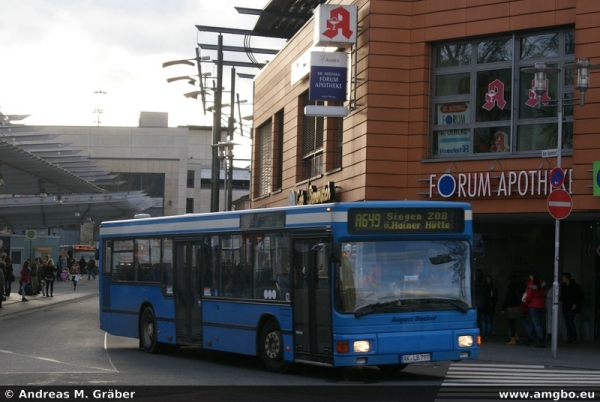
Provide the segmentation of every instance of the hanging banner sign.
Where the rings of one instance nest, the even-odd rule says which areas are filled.
[[[315,101],[338,101],[342,102],[346,100],[347,74],[347,53],[343,52],[311,52],[310,82],[309,89],[309,99]]]

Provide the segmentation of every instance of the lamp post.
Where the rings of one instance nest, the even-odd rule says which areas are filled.
[[[104,113],[103,112],[103,111],[99,106],[96,110],[95,108],[94,112],[97,116],[96,123],[98,127],[101,122],[100,121],[100,114]],[[102,95],[106,95],[107,94],[104,90],[103,92],[101,89],[97,91],[94,91],[94,94]],[[100,101],[99,104],[100,106]]]
[[[557,358],[558,319],[559,297],[559,263],[560,241],[560,219],[555,219],[555,249],[554,268],[552,312],[552,328],[551,349],[553,358]],[[537,107],[541,109],[542,103],[542,97],[547,90],[547,74],[559,73],[562,70],[555,68],[549,68],[543,63],[535,63],[535,67],[531,68],[525,68],[520,71],[527,73],[534,73],[534,90],[537,100]],[[577,88],[580,92],[580,106],[585,106],[585,93],[589,87],[589,74],[590,70],[600,69],[600,65],[590,64],[588,58],[579,58],[577,62],[565,65],[564,68],[578,71]],[[561,169],[562,140],[563,106],[573,106],[576,99],[571,99],[567,100],[566,105],[562,93],[555,102],[557,109],[558,128],[557,133],[557,167]],[[545,105],[549,105],[553,101],[548,101],[544,100]]]
[[[213,145],[213,149],[217,150],[219,156],[218,157],[224,168],[224,210],[228,211],[231,210],[232,202],[233,176],[233,146],[241,145],[230,140],[225,141],[220,141],[216,144]]]

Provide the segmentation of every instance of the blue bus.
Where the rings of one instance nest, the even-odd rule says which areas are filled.
[[[155,353],[168,346],[175,349],[182,345],[262,357],[268,370],[283,373],[293,362],[327,366],[376,366],[386,371],[403,369],[410,363],[477,358],[480,340],[472,294],[473,239],[471,206],[465,202],[368,201],[298,206],[103,222],[100,229],[100,328],[113,335],[137,338],[148,353]]]

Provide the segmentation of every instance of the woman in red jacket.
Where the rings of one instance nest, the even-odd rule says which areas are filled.
[[[21,275],[20,279],[21,283],[22,297],[22,301],[27,301],[29,300],[25,298],[26,292],[25,288],[27,284],[31,281],[30,270],[30,263],[28,260],[23,263],[22,269],[20,275]]]
[[[527,285],[525,302],[528,304],[533,328],[532,334],[535,332],[538,338],[538,343],[534,346],[540,348],[545,348],[545,337],[542,330],[541,320],[545,309],[545,290],[544,292],[545,282],[541,281],[536,271],[529,274],[530,280]],[[532,337],[525,342],[525,345],[529,345],[533,341]]]

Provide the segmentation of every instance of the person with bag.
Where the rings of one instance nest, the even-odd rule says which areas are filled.
[[[54,272],[56,270],[53,259],[50,258],[47,263],[46,266],[44,274],[45,282],[46,290],[45,288],[46,297],[53,297]]]
[[[545,292],[544,290],[545,282],[540,279],[537,271],[532,271],[529,276],[530,280],[527,285],[526,292],[525,301],[528,305],[531,319],[532,328],[531,334],[525,345],[527,346],[533,342],[533,338],[534,332],[538,339],[538,343],[534,346],[537,348],[545,348],[545,337],[543,333],[541,322],[545,307]]]
[[[568,339],[566,343],[578,344],[577,336],[577,332],[575,322],[576,315],[581,311],[583,298],[583,293],[579,284],[575,282],[570,273],[564,272],[562,276],[562,283],[561,283],[559,300],[562,304],[562,310],[567,332]]]
[[[24,302],[28,302],[29,300],[25,297],[27,292],[27,286],[31,280],[30,273],[30,264],[29,260],[26,260],[23,264],[20,275],[21,275],[20,279],[20,283],[21,287],[20,292],[22,296],[22,301]]]
[[[81,279],[81,275],[79,274],[75,274],[72,279],[74,288],[74,290],[76,290],[77,284],[80,279]]]
[[[524,313],[521,307],[521,298],[522,290],[520,292],[517,278],[515,275],[511,275],[505,296],[502,312],[506,312],[508,315],[508,338],[507,345],[516,345],[519,340],[519,336],[516,328],[516,324],[520,317],[524,316]]]

